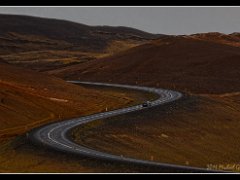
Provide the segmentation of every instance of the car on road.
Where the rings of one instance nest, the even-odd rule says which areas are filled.
[[[151,106],[151,102],[149,101],[147,101],[143,103],[142,106],[143,107],[150,107]]]

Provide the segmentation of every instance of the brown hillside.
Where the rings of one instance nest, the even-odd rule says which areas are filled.
[[[197,93],[220,93],[240,91],[239,80],[240,82],[240,49],[229,45],[181,36],[172,37],[162,38],[153,42],[136,47],[118,54],[114,56],[88,62],[79,65],[75,65],[49,72],[51,74],[68,79],[76,79],[96,81],[127,83],[132,84],[142,84],[152,86],[156,86]]]
[[[239,94],[225,94],[224,97],[215,96],[189,96],[182,101],[167,106],[163,106],[148,110],[115,117],[104,120],[99,120],[99,124],[95,122],[95,127],[91,123],[75,128],[72,138],[77,142],[93,149],[96,149],[113,154],[122,155],[125,157],[129,157],[167,163],[182,165],[186,165],[198,167],[240,172],[239,166],[233,166],[239,163],[239,152],[238,148],[240,145],[239,135],[240,127],[240,98]]]
[[[134,100],[134,96],[128,95],[128,93],[109,91],[102,92],[97,89],[86,88],[68,83],[62,80],[29,70],[14,67],[4,63],[0,63],[0,141],[7,139],[23,133],[34,127],[36,127],[54,120],[58,120],[104,111],[107,106],[110,109],[125,106]]]
[[[113,53],[124,50],[130,47],[136,46],[152,39],[154,39],[164,35],[158,35],[152,34],[135,29],[126,27],[94,26],[88,26],[83,24],[62,20],[16,15],[6,15],[0,14],[0,58],[10,63],[42,71],[49,69],[53,69],[75,63],[80,63],[84,61],[98,58],[100,56],[106,56]]]
[[[206,41],[218,43],[230,45],[231,46],[240,47],[240,38],[239,33],[225,34],[216,32],[213,32],[209,33],[203,33],[193,34],[187,37],[195,39],[204,40]]]

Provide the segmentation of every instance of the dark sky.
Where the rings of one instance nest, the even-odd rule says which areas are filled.
[[[64,19],[91,25],[100,25],[123,26],[133,27],[139,29],[149,32],[164,34],[189,34],[201,32],[220,32],[225,33],[240,32],[240,7],[0,7],[0,14],[21,14],[55,18],[60,19]]]

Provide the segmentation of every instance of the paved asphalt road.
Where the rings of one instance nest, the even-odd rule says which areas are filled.
[[[69,131],[73,128],[80,125],[96,120],[111,117],[118,115],[141,110],[145,109],[142,104],[133,106],[115,110],[91,115],[53,123],[34,129],[31,132],[27,133],[27,137],[34,143],[40,144],[44,146],[52,148],[56,150],[89,157],[99,159],[117,162],[131,163],[141,165],[145,165],[151,167],[157,167],[167,169],[172,172],[216,172],[205,169],[186,166],[182,166],[163,163],[151,161],[135,159],[116,155],[109,154],[85,147],[75,143],[69,139],[67,135]],[[176,100],[182,97],[182,94],[179,92],[164,89],[135,86],[115,84],[100,83],[90,82],[68,81],[75,84],[81,84],[102,86],[106,86],[123,88],[132,89],[149,92],[157,94],[159,98],[151,102],[151,107],[165,104]]]

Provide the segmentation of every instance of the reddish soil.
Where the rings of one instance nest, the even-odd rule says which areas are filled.
[[[22,134],[30,129],[50,122],[93,113],[104,111],[107,106],[109,110],[116,108],[125,106],[133,103],[136,98],[142,95],[133,95],[135,92],[126,93],[112,90],[103,92],[97,89],[87,88],[69,83],[57,78],[33,71],[14,67],[8,64],[0,63],[0,141]]]
[[[138,84],[168,88],[194,93],[205,93],[218,94],[230,92],[240,91],[239,81],[240,83],[240,49],[231,45],[192,38],[191,37],[178,36],[163,38],[151,42],[128,50],[106,58],[96,60],[51,71],[49,73],[65,79],[76,79],[119,83]]]

